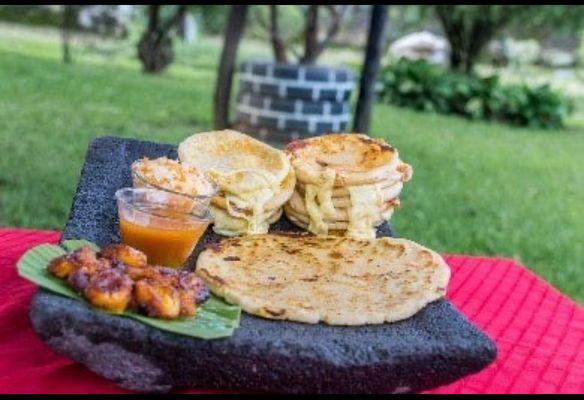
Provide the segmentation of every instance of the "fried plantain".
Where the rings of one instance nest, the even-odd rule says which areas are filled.
[[[83,294],[89,283],[91,275],[91,271],[86,267],[81,267],[68,276],[67,282],[72,289],[81,294]]]
[[[64,278],[70,286],[95,306],[113,312],[119,313],[129,308],[143,311],[152,317],[171,319],[181,316],[194,316],[197,310],[197,306],[208,298],[209,290],[205,283],[191,272],[153,265],[148,265],[144,254],[126,245],[109,245],[96,254],[88,245],[78,249],[71,254],[58,257],[52,260],[47,268],[50,273],[60,278]]]
[[[165,283],[150,279],[144,279],[135,283],[134,288],[134,300],[141,309],[145,310],[148,316],[169,319],[178,317],[180,312],[180,297],[176,288]]]
[[[195,315],[197,310],[197,305],[201,303],[207,299],[209,295],[209,290],[203,281],[192,273],[187,271],[181,271],[179,274],[179,281],[178,288],[181,308],[180,311],[180,316],[187,316],[191,317]]]
[[[113,312],[120,313],[126,309],[131,300],[134,282],[119,269],[105,269],[89,275],[89,281],[83,293],[86,299],[92,304],[96,306]]]
[[[138,281],[138,280],[151,278],[154,274],[151,268],[124,266],[124,270],[127,275],[134,281]]]
[[[208,287],[202,279],[196,276],[193,272],[187,271],[180,271],[179,274],[179,282],[180,288],[185,290],[189,290],[193,292],[196,303],[199,304],[207,300],[210,294]]]
[[[146,267],[147,262],[147,258],[145,254],[138,250],[126,245],[122,244],[112,244],[105,247],[99,251],[98,256],[99,258],[108,259],[112,261],[120,261],[128,266],[133,267]]]
[[[124,270],[127,275],[132,279],[136,281],[147,279],[154,281],[162,282],[175,287],[178,283],[178,276],[176,271],[170,268],[162,267],[160,266],[146,265],[143,267],[136,267],[125,265]]]
[[[79,267],[84,266],[91,266],[99,264],[96,254],[89,246],[85,245],[77,249],[70,254],[69,260],[73,263]]]
[[[57,277],[62,279],[67,278],[76,271],[79,267],[75,263],[71,262],[69,255],[64,255],[53,259],[47,267],[48,272]]]
[[[179,316],[192,317],[196,315],[197,307],[195,296],[195,292],[188,290],[180,289],[178,290],[180,305]]]
[[[160,266],[151,266],[155,274],[155,278],[157,281],[177,288],[179,284],[179,274],[178,270],[172,268]]]
[[[91,272],[111,267],[110,266],[110,262],[106,260],[97,259],[95,252],[88,246],[83,246],[71,253],[71,254],[60,256],[52,260],[47,267],[48,272],[62,279],[68,278],[79,269],[83,267],[87,268]]]

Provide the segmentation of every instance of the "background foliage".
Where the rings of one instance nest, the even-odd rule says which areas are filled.
[[[519,125],[540,128],[561,128],[573,105],[559,93],[546,85],[531,87],[524,85],[501,84],[497,75],[484,78],[474,74],[470,75],[447,71],[437,66],[431,65],[422,60],[412,61],[403,59],[385,68],[381,75],[382,87],[379,100],[397,105],[413,108],[417,110],[461,115],[473,119],[492,119]]]

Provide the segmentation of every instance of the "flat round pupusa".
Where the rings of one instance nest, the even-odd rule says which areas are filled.
[[[439,254],[416,243],[405,239],[383,238],[365,240],[346,237],[287,234],[265,234],[226,239],[202,252],[197,261],[196,273],[208,284],[214,293],[225,298],[229,302],[239,305],[248,313],[271,319],[284,319],[308,323],[324,322],[333,325],[352,325],[377,324],[405,319],[415,314],[427,304],[444,296],[450,276],[450,269]]]

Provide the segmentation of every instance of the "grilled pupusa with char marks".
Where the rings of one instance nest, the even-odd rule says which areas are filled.
[[[53,259],[47,267],[48,272],[61,279],[66,279],[68,284],[94,306],[116,313],[120,313],[128,309],[142,311],[151,317],[170,319],[181,317],[191,317],[196,314],[197,306],[208,298],[209,290],[203,281],[192,273],[159,266],[148,265],[146,256],[141,252],[129,246],[118,244],[107,246],[97,253],[88,246],[84,246],[71,253]]]
[[[358,239],[348,237],[326,236],[319,237],[306,234],[266,234],[227,239],[209,247],[200,254],[195,273],[206,282],[214,293],[225,298],[228,302],[240,305],[248,313],[271,319],[284,319],[308,323],[324,322],[333,325],[359,325],[391,322],[409,318],[428,304],[444,296],[450,276],[450,269],[439,254],[412,241],[392,238]]]

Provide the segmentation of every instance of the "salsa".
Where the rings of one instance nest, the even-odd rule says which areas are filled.
[[[133,215],[120,215],[120,232],[123,243],[141,250],[147,255],[148,263],[176,268],[181,267],[191,254],[198,241],[205,231],[210,222],[204,220],[194,221],[187,218],[181,218],[181,214],[174,212],[170,209],[157,209],[155,213],[140,212]]]

